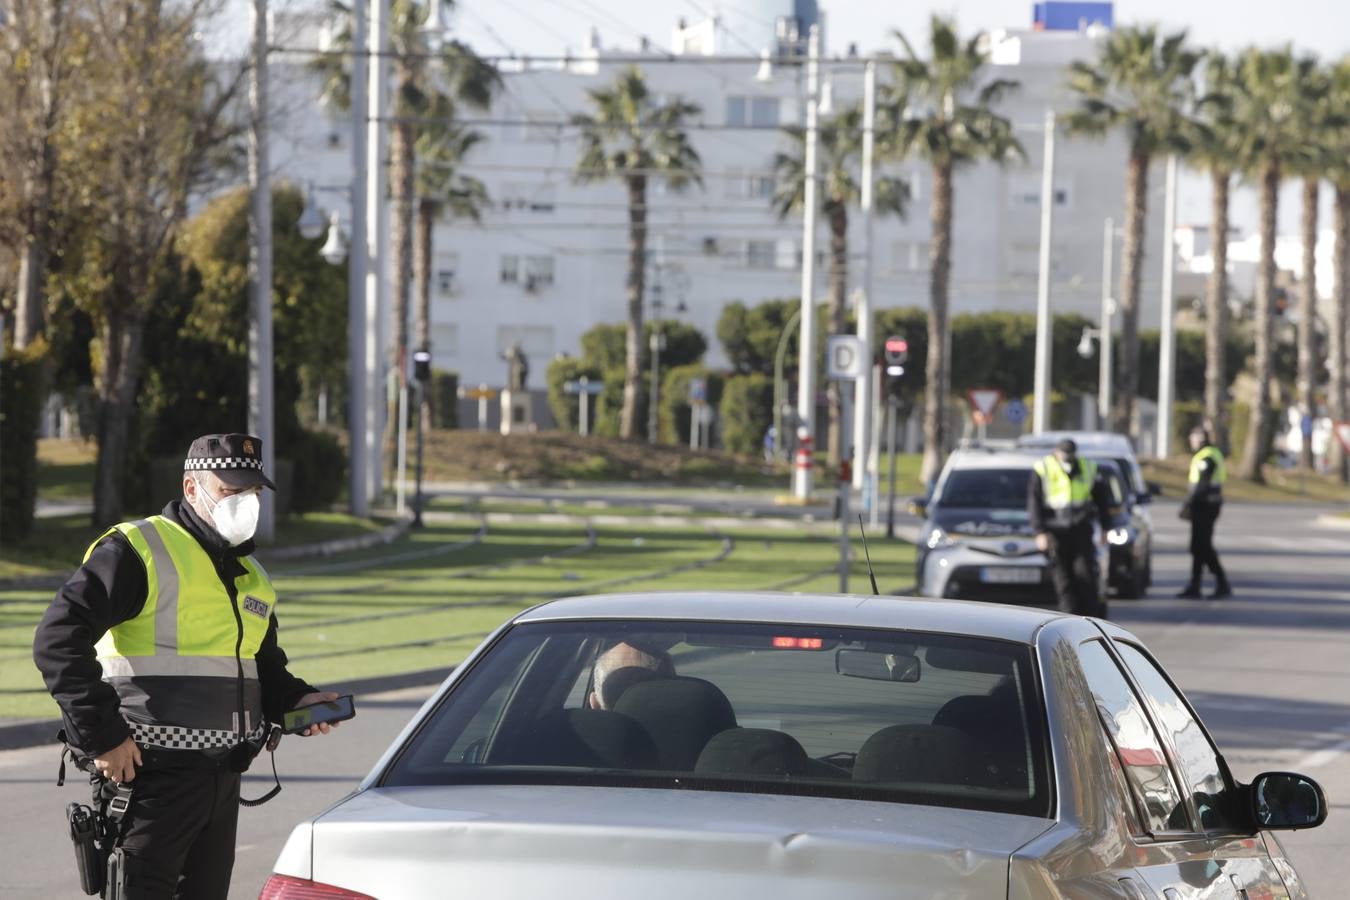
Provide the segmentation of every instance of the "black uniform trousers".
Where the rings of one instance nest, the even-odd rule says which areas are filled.
[[[1204,568],[1208,567],[1217,579],[1219,587],[1227,584],[1226,576],[1213,543],[1215,525],[1222,508],[1222,503],[1194,502],[1191,506],[1191,530],[1190,551],[1192,558],[1192,571],[1190,585],[1198,589],[1201,583]]]
[[[1047,532],[1050,542],[1048,553],[1052,581],[1054,585],[1059,610],[1068,613],[1105,618],[1108,612],[1098,590],[1098,567],[1091,523],[1085,523],[1066,529],[1051,529]]]
[[[241,775],[224,764],[193,751],[161,751],[148,747],[141,750],[145,764],[130,783],[134,794],[125,822],[123,843],[127,900],[225,900],[228,895],[235,853]]]

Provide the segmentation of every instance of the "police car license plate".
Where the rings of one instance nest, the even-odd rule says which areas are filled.
[[[1041,569],[1032,567],[986,567],[981,569],[981,582],[989,584],[1036,584],[1041,582]]]

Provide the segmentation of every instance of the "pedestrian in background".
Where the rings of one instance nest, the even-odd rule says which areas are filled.
[[[1219,599],[1231,596],[1232,590],[1213,543],[1214,528],[1221,511],[1223,500],[1223,486],[1226,481],[1226,462],[1222,453],[1213,443],[1207,429],[1197,427],[1190,432],[1189,441],[1194,454],[1189,469],[1190,493],[1180,509],[1180,517],[1191,522],[1190,552],[1192,557],[1192,566],[1190,580],[1177,597],[1193,599],[1201,597],[1203,570],[1208,567],[1216,579],[1216,587],[1210,599]]]
[[[117,786],[130,803],[120,820],[123,898],[226,900],[235,856],[237,818],[240,801],[241,776],[265,744],[272,750],[281,733],[267,725],[281,722],[285,710],[337,698],[292,675],[277,640],[276,593],[266,572],[251,556],[262,488],[276,489],[262,469],[261,440],[246,434],[214,434],[194,440],[185,460],[181,499],[170,502],[159,515],[117,525],[98,538],[45,612],[34,638],[33,657],[64,717],[63,740],[100,787]],[[302,734],[328,733],[330,724],[308,727]]]
[[[1094,519],[1100,523],[1103,536],[1110,525],[1110,491],[1095,463],[1078,457],[1076,443],[1068,438],[1060,441],[1054,452],[1035,463],[1028,488],[1027,508],[1037,547],[1047,557],[1060,611],[1106,618],[1107,608],[1100,591],[1096,546],[1094,542]]]

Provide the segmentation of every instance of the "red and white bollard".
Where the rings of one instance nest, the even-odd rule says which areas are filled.
[[[813,439],[807,428],[801,426],[798,430],[798,440],[794,463],[793,478],[793,493],[795,497],[805,500],[810,498],[812,491],[813,470],[814,464]]]

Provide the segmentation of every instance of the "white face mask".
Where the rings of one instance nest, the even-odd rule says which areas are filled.
[[[254,536],[260,513],[260,496],[258,491],[231,495],[214,502],[206,491],[202,490],[215,529],[229,545],[238,546]]]

